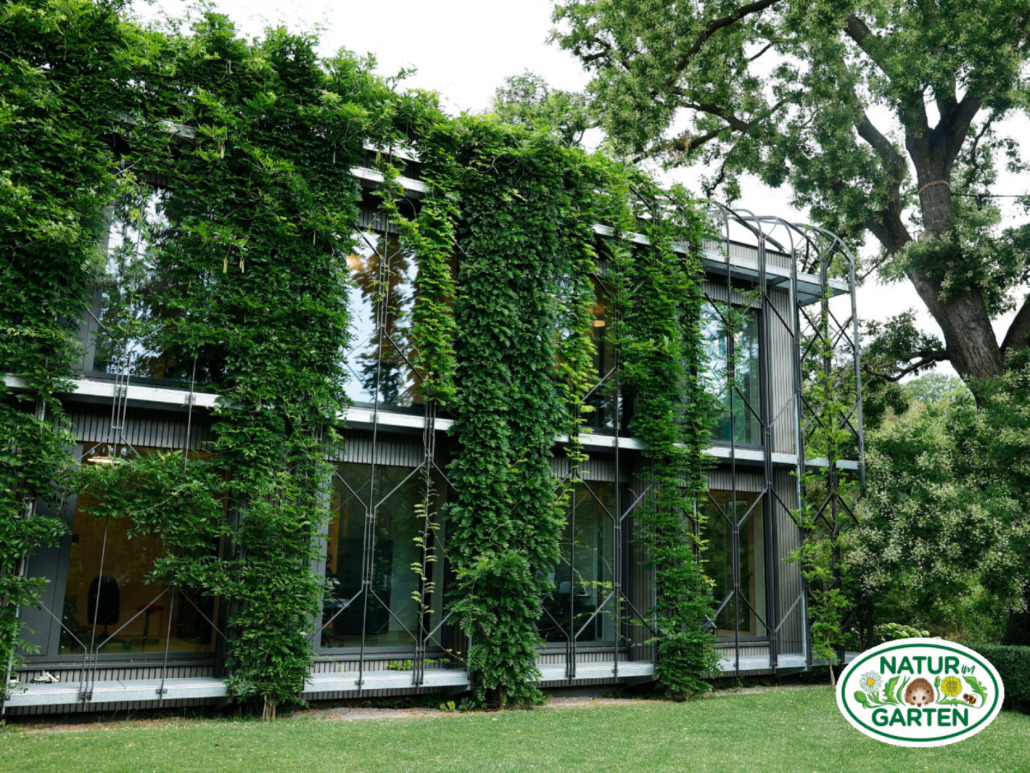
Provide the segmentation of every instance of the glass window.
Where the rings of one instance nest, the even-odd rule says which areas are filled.
[[[91,502],[87,497],[79,496],[72,526],[72,540],[62,613],[61,654],[75,654],[87,651],[102,654],[134,655],[152,653],[177,652],[210,652],[214,647],[213,623],[217,613],[215,600],[181,592],[164,583],[148,582],[156,558],[165,556],[165,548],[159,536],[130,534],[130,519],[95,518],[90,513]],[[91,458],[110,460],[107,450],[87,456],[84,463],[90,463]]]
[[[621,404],[621,396],[616,393],[615,364],[615,348],[610,341],[611,305],[608,289],[602,281],[595,277],[593,280],[595,292],[595,302],[592,309],[594,319],[592,329],[595,346],[592,389],[585,402],[594,409],[585,416],[587,426],[595,429],[613,431],[615,427],[616,412]]]
[[[361,646],[363,631],[365,647],[412,648],[419,636],[423,639],[439,624],[442,607],[443,556],[441,527],[426,533],[426,519],[420,515],[425,497],[425,477],[412,468],[343,463],[337,465],[327,538],[326,577],[336,582],[332,600],[325,601],[321,645],[328,648]],[[424,565],[423,543],[433,559],[425,563],[425,580],[414,567]],[[440,498],[434,495],[433,513],[439,514]],[[366,592],[362,582],[364,575],[371,580]],[[432,640],[439,645],[439,636]]]
[[[561,557],[548,576],[554,583],[553,592],[544,599],[544,613],[541,618],[540,631],[545,641],[562,643],[575,634],[577,642],[610,642],[615,640],[614,619],[616,600],[610,598],[613,588],[615,483],[577,483],[568,509],[566,524],[561,543]]]
[[[729,491],[710,491],[705,510],[706,520],[702,535],[706,542],[702,557],[707,573],[715,583],[714,590],[718,612],[716,616],[717,633],[721,636],[733,637],[736,627],[742,636],[759,636],[765,634],[765,568],[763,508],[757,494],[738,492],[735,500]],[[738,541],[736,555],[739,559],[739,594],[735,594],[733,528],[734,519],[738,524]]]
[[[366,231],[356,235],[354,251],[346,258],[352,284],[349,296],[351,323],[351,340],[345,354],[349,377],[346,386],[347,395],[356,403],[370,404],[376,402],[397,406],[409,406],[423,403],[418,378],[410,360],[410,315],[414,300],[414,284],[417,268],[415,258],[409,251],[402,249],[397,236]]]
[[[171,232],[165,212],[171,196],[163,189],[152,189],[146,198],[133,207],[125,207],[110,224],[105,265],[95,298],[91,325],[94,348],[92,370],[99,373],[118,374],[188,383],[193,376],[193,355],[169,347],[165,334],[181,315],[162,303],[176,277],[167,262],[160,259],[160,242]],[[205,350],[198,359],[196,378],[198,384],[224,381],[224,358]]]
[[[759,335],[757,314],[751,309],[740,315],[740,309],[735,310],[742,319],[731,336],[727,323],[728,311],[706,304],[702,329],[708,361],[707,379],[711,393],[716,396],[719,409],[713,429],[713,441],[728,443],[732,440],[741,445],[762,445],[762,436],[760,382]],[[732,413],[730,384],[736,385],[732,392]]]

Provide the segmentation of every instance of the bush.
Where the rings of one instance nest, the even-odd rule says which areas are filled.
[[[1030,647],[1020,646],[1007,646],[976,643],[968,646],[988,659],[994,666],[1003,680],[1005,691],[1005,708],[1030,712]]]
[[[930,635],[928,631],[918,629],[914,627],[892,622],[874,626],[874,632],[875,644],[879,645],[886,642],[902,639],[913,638],[926,638]]]

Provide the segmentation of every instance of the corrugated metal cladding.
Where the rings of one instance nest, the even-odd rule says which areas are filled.
[[[151,680],[164,678],[206,678],[214,676],[214,664],[168,665],[166,670],[157,662],[152,665],[122,666],[100,664],[95,671],[86,671],[78,667],[65,667],[49,665],[44,668],[27,667],[18,671],[19,680],[23,683],[30,683],[35,676],[40,675],[46,670],[58,676],[62,683],[78,683],[86,679],[95,682],[101,682],[131,680]]]
[[[94,705],[89,702],[81,702],[69,704],[13,707],[6,707],[6,714],[10,716],[37,716],[75,714],[88,712],[95,713],[99,712],[113,714],[121,712],[135,712],[149,710],[164,710],[180,708],[197,708],[207,706],[216,706],[225,699],[175,699],[160,701],[103,703]]]
[[[372,433],[344,431],[344,452],[338,456],[338,461],[361,464],[373,464],[391,466],[416,467],[425,460],[425,450],[421,438],[380,432],[373,443]],[[373,459],[373,448],[376,452]]]
[[[616,659],[610,648],[606,650],[586,651],[577,650],[575,663],[599,663],[612,662]],[[538,656],[537,661],[538,665],[565,665],[567,656],[564,652],[543,653]],[[617,658],[618,662],[628,662],[628,655],[624,651],[618,653]]]
[[[765,483],[763,475],[759,473],[738,468],[736,475],[736,490],[740,492],[755,493],[760,493],[765,490]],[[726,491],[732,490],[734,478],[729,467],[721,467],[706,472],[709,488],[713,490]]]
[[[134,446],[182,450],[187,444],[187,422],[185,413],[155,410],[129,409],[120,436],[122,441]],[[72,404],[69,408],[69,419],[77,438],[85,444],[108,442],[113,440],[111,409]],[[194,411],[190,424],[188,446],[189,450],[200,450],[213,441],[210,418],[203,411]]]
[[[803,592],[800,573],[795,566],[791,565],[791,571],[780,571],[779,576],[779,609],[784,618],[780,633],[779,652],[801,654],[804,650],[804,606],[799,600]],[[790,514],[798,505],[796,481],[789,470],[775,470],[774,475],[774,487],[783,504],[773,499],[772,509],[774,513],[779,555],[783,557],[788,556],[800,546],[800,530]]]
[[[730,242],[711,240],[706,240],[701,244],[705,250],[718,254],[725,254],[724,249],[733,258],[749,261],[758,264],[758,250],[757,246],[736,242]],[[789,269],[792,263],[792,258],[788,254],[766,247],[766,264]]]
[[[736,286],[727,287],[725,279],[713,278],[709,277],[704,281],[703,286],[704,291],[713,301],[726,302],[739,306],[749,306],[753,308],[761,308],[761,302],[759,298],[750,298]]]
[[[590,458],[581,463],[579,471],[582,479],[587,482],[595,481],[600,482],[616,482],[616,468],[614,457],[591,453]],[[556,450],[550,465],[552,473],[555,477],[564,478],[570,476],[570,465],[568,459],[561,450]],[[626,459],[622,459],[618,475],[622,482],[628,482],[630,478],[630,467]]]
[[[788,291],[770,289],[768,293],[769,302],[772,308],[764,321],[768,334],[768,343],[764,358],[764,365],[769,371],[770,392],[769,396],[770,416],[773,439],[773,452],[795,453],[796,441],[796,416],[797,408],[793,386],[794,382],[794,339],[790,327],[793,323],[794,313]]]
[[[395,670],[390,668],[391,664],[396,665],[406,660],[410,661],[411,650],[391,658],[367,659],[362,664],[352,655],[342,657],[350,659],[340,659],[324,658],[315,661],[312,668],[312,673],[317,674],[369,672],[381,672]],[[424,670],[444,669],[457,667],[446,662],[442,653],[435,654],[429,650]]]

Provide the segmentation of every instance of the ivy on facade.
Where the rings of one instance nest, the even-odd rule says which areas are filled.
[[[644,178],[628,179],[622,173],[611,214],[616,234],[610,249],[613,271],[611,280],[617,317],[613,334],[622,354],[624,382],[636,399],[636,411],[631,425],[634,435],[644,441],[650,487],[633,514],[654,583],[653,640],[658,652],[655,678],[671,696],[685,696],[709,690],[703,675],[717,670],[711,585],[701,562],[704,499],[713,402],[704,385],[706,362],[701,335],[704,271],[700,246],[710,227],[681,190],[666,194]],[[650,243],[649,249],[638,249],[618,237],[642,228]]]
[[[70,390],[72,368],[78,356],[78,328],[93,289],[95,272],[101,259],[99,244],[104,225],[104,210],[117,193],[119,181],[109,137],[112,127],[111,113],[124,106],[124,94],[116,87],[122,72],[120,22],[110,5],[79,2],[18,2],[0,7],[0,188],[0,231],[4,254],[0,262],[0,371],[18,376],[19,390],[0,382],[0,663],[5,675],[0,692],[7,691],[7,675],[27,648],[21,638],[18,609],[37,603],[42,580],[26,576],[27,559],[41,547],[54,544],[67,529],[63,520],[43,513],[59,505],[70,484],[74,461],[68,447],[75,441],[67,428],[60,396]]]
[[[714,664],[710,585],[702,572],[699,530],[712,405],[704,395],[701,335],[704,219],[681,191],[664,194],[642,176],[568,146],[551,134],[480,118],[446,119],[427,95],[402,93],[349,53],[320,60],[313,37],[273,30],[261,41],[244,41],[225,18],[208,12],[188,31],[142,29],[118,18],[118,6],[67,0],[27,0],[4,7],[3,68],[0,217],[12,253],[0,281],[3,370],[21,379],[19,390],[2,389],[0,652],[8,662],[15,651],[18,606],[35,601],[21,568],[27,555],[62,534],[64,521],[37,515],[28,503],[53,501],[70,483],[72,435],[64,428],[60,396],[70,390],[79,324],[103,267],[98,245],[110,211],[144,243],[146,264],[123,292],[112,292],[127,321],[111,329],[129,358],[136,340],[163,351],[195,385],[219,393],[210,454],[141,455],[81,472],[77,486],[97,518],[130,518],[134,532],[161,535],[169,554],[154,566],[153,578],[221,599],[226,606],[229,683],[236,696],[261,699],[266,717],[299,694],[312,665],[311,639],[327,587],[309,568],[320,557],[332,466],[342,449],[339,428],[346,401],[342,353],[348,341],[348,268],[361,193],[350,169],[362,162],[366,143],[388,148],[401,141],[418,150],[428,192],[416,211],[401,211],[393,160],[381,158],[383,207],[419,267],[408,334],[424,399],[454,411],[458,451],[448,474],[457,494],[446,512],[449,556],[456,574],[452,599],[471,644],[466,658],[478,701],[496,706],[534,704],[539,617],[559,550],[567,494],[584,456],[579,440],[592,366],[596,222],[609,222],[616,232],[606,248],[615,310],[610,334],[621,351],[622,381],[637,402],[632,429],[648,448],[650,492],[633,514],[657,593],[647,621],[658,650],[658,680],[677,696],[700,691]],[[550,464],[556,435],[567,435],[572,480],[556,487]],[[621,237],[643,230],[651,246],[639,250]]]

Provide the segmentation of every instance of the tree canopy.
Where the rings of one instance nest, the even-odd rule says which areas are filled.
[[[1007,355],[1030,347],[1030,303],[1025,298],[1000,344],[992,328],[991,320],[1016,307],[1020,288],[1028,279],[1028,226],[1001,229],[999,209],[991,195],[1000,168],[1024,169],[1017,142],[999,131],[1000,121],[1027,108],[1028,0],[710,0],[693,3],[661,3],[630,0],[562,0],[555,10],[558,44],[578,56],[593,77],[589,87],[596,118],[618,150],[634,158],[654,157],[670,165],[711,164],[705,187],[733,198],[739,194],[741,172],[752,172],[771,186],[790,185],[795,205],[807,209],[814,221],[857,243],[870,232],[882,248],[873,266],[888,280],[909,279],[943,332],[943,339],[919,333],[904,315],[883,328],[876,361],[866,367],[892,382],[946,360],[970,383],[1005,372]]]

